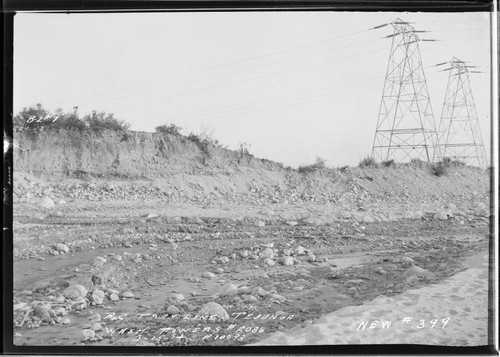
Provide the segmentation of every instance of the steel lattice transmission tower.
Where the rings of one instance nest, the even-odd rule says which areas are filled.
[[[454,159],[463,161],[468,164],[480,167],[486,167],[487,161],[476,110],[469,79],[469,72],[474,73],[480,73],[480,72],[467,69],[473,67],[468,65],[464,62],[454,57],[449,63],[451,67],[442,71],[450,71],[448,81],[439,128],[438,141],[439,143],[435,152],[435,159]]]
[[[416,33],[426,31],[417,31],[406,22],[396,18],[391,24],[394,29],[394,33],[384,38],[392,38],[392,44],[386,74],[384,86],[372,151],[372,158],[379,161],[393,160],[397,162],[404,162],[414,158],[426,161],[432,161],[437,137],[437,132],[435,124],[425,76],[419,49],[419,41],[435,41],[419,39]]]

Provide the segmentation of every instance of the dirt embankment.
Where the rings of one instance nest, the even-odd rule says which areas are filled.
[[[47,131],[37,133],[15,132],[15,172],[46,179],[53,184],[57,182],[92,184],[108,189],[111,182],[113,194],[117,197],[120,190],[127,192],[138,187],[146,193],[165,194],[172,201],[206,203],[221,199],[232,202],[249,201],[258,204],[300,202],[332,203],[351,202],[362,203],[368,200],[386,201],[402,203],[435,201],[448,202],[458,199],[478,199],[482,202],[488,193],[489,179],[486,172],[472,168],[454,168],[449,170],[449,174],[441,177],[434,176],[427,167],[404,166],[385,168],[349,168],[345,170],[329,170],[306,174],[284,168],[281,164],[242,153],[190,141],[181,136],[139,132],[121,133],[110,131],[100,133],[80,131]],[[21,192],[16,191],[23,196],[24,175],[16,175],[16,183],[20,184]],[[42,196],[42,191],[30,190],[36,196]],[[30,188],[37,183],[31,180]]]

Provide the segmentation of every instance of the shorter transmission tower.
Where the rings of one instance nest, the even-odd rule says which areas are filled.
[[[438,142],[434,156],[434,159],[447,159],[460,160],[470,165],[481,167],[486,167],[487,161],[474,101],[469,79],[469,73],[481,73],[473,70],[468,71],[468,68],[476,68],[454,57],[449,63],[450,67],[442,71],[450,71],[447,86],[438,133]],[[447,64],[446,62],[437,65]]]

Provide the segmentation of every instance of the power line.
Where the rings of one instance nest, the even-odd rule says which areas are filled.
[[[168,117],[168,118],[168,122],[181,124],[205,120],[210,118],[215,115],[220,116],[227,116],[228,114],[244,110],[251,109],[253,110],[235,114],[247,114],[255,110],[255,106],[248,107],[238,108],[233,109],[208,112],[202,110],[194,112],[190,112],[183,115],[174,114]],[[281,97],[299,96],[304,93],[328,89],[339,89],[336,87],[327,87],[309,91],[296,92],[289,95],[278,96],[268,99],[277,99]],[[234,107],[234,106],[245,105],[261,101],[267,99],[265,98],[238,104],[219,107],[218,109],[224,109]],[[286,103],[293,99],[293,98],[282,101],[278,101],[260,104],[262,106],[267,106],[269,105]],[[346,83],[343,85],[349,85],[365,81],[371,81],[382,77],[374,77],[372,78],[366,79],[350,83],[351,84]],[[289,105],[275,107],[271,106],[270,108],[260,108],[259,111],[264,110],[270,110],[283,107],[288,107]],[[356,86],[356,89],[368,87],[372,87],[379,84],[377,83],[372,83],[372,84],[361,86]],[[334,99],[346,96],[329,96],[319,101],[321,101]],[[310,101],[294,102],[292,105],[307,104],[314,103]],[[371,91],[354,92],[350,91],[348,96],[369,92],[374,92],[370,90]],[[195,119],[186,121],[182,120],[194,116]],[[334,92],[341,92],[347,89],[341,89]],[[149,119],[163,118],[167,118],[164,116],[153,118]],[[313,98],[318,96],[313,95],[308,97]],[[320,95],[326,95],[326,93],[320,93]],[[305,99],[302,95],[299,99]]]
[[[268,57],[275,56],[275,55],[303,48],[314,46],[318,44],[329,42],[342,38],[356,35],[362,33],[366,32],[366,30],[363,30],[319,41],[316,41],[312,43],[308,43],[290,48],[265,54],[231,62],[226,64],[223,64],[187,73],[180,74],[156,80],[126,87],[121,88],[114,91],[123,91],[127,90],[141,87],[174,79],[190,76],[197,74],[215,70],[230,66]],[[73,98],[72,100],[62,101],[62,103],[75,101]],[[366,41],[360,44],[366,43]]]
[[[319,66],[341,60],[358,57],[364,55],[379,52],[384,50],[383,49],[376,50],[350,56],[339,58],[305,66],[293,68],[288,70],[262,75],[256,76],[249,78],[241,80],[219,84],[214,86],[202,88],[196,90],[178,93],[173,94],[168,96],[163,96],[149,100],[140,102],[143,103],[148,103],[153,101],[162,100],[194,93],[199,92],[205,91],[230,85],[234,84],[238,84],[254,80],[283,74],[293,72],[300,70]],[[84,103],[78,105],[86,105],[106,101],[121,99],[140,94],[145,94],[153,92],[158,92],[162,88],[122,96]],[[121,106],[129,106],[135,103],[129,103]],[[168,89],[172,87],[166,88]]]

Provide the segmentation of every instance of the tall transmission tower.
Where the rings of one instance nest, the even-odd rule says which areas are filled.
[[[419,41],[436,41],[428,39],[419,39],[416,33],[425,31],[417,31],[408,23],[398,18],[390,24],[394,29],[394,33],[383,38],[392,38],[392,42],[376,130],[373,143],[372,158],[381,161],[393,160],[397,162],[404,162],[413,159],[432,161],[437,137],[437,132],[435,124],[425,76],[419,49]],[[374,27],[379,28],[389,24]]]
[[[469,79],[469,73],[481,73],[478,71],[468,69],[475,68],[454,57],[449,63],[450,67],[442,71],[449,71],[449,75],[439,128],[438,141],[439,143],[435,152],[435,159],[454,159],[463,161],[468,164],[480,167],[486,167],[487,161],[475,105]],[[447,64],[447,62],[436,65],[436,66]]]

